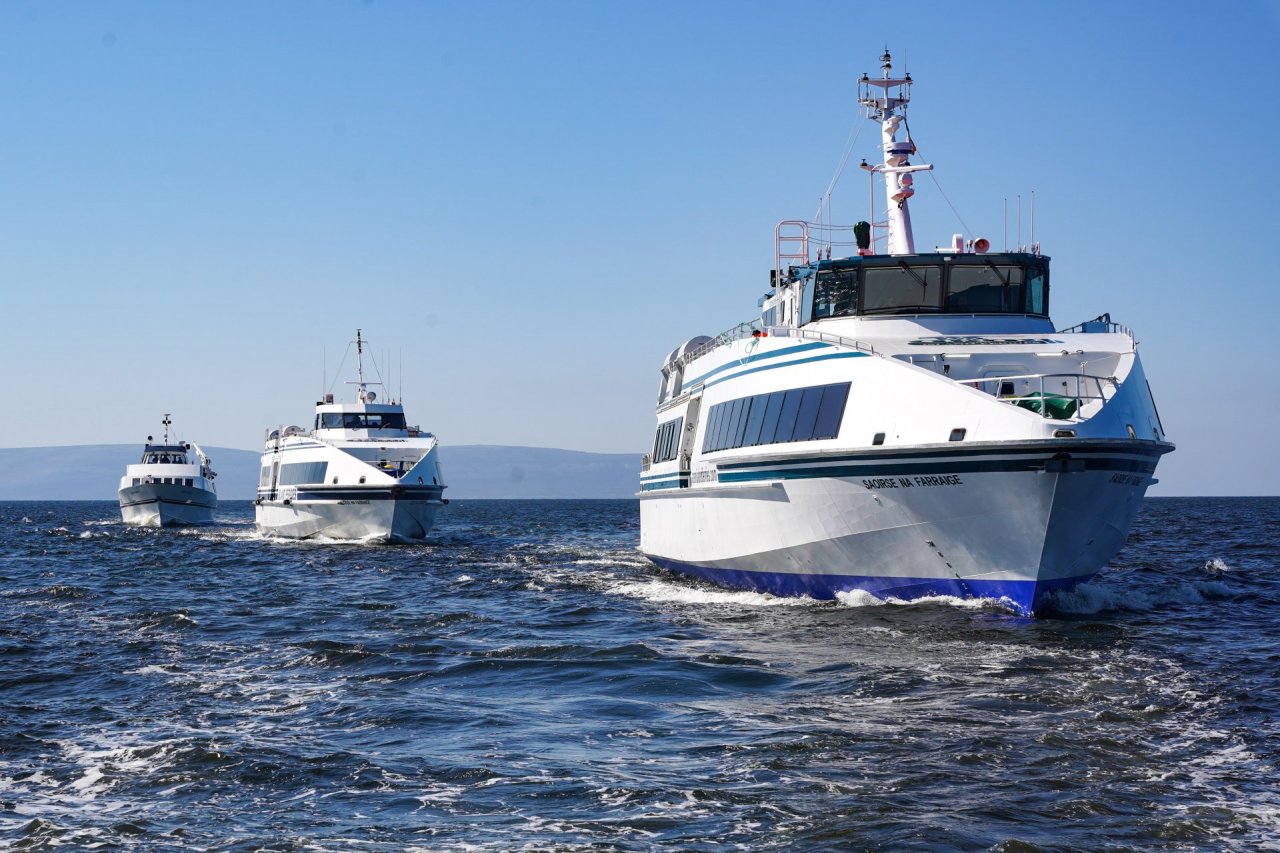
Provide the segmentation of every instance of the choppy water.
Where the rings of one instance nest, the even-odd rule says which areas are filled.
[[[111,503],[0,503],[0,845],[19,849],[260,850],[1111,850],[1280,849],[1280,499],[1149,499],[1126,549],[1107,572],[1047,618],[1028,622],[993,607],[949,600],[895,606],[859,596],[823,603],[723,591],[661,572],[636,555],[638,509],[633,501],[454,501],[429,546],[265,542],[253,533],[249,503],[223,505],[221,526],[194,532],[124,529]]]

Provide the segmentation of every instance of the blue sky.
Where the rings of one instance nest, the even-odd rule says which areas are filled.
[[[1280,2],[999,4],[387,2],[165,3],[161,2],[0,3],[0,351],[12,385],[0,446],[135,442],[154,430],[161,412],[173,412],[186,437],[211,445],[256,448],[266,426],[302,422],[358,325],[384,359],[399,365],[410,417],[454,444],[495,443],[641,453],[651,441],[658,364],[679,341],[750,319],[772,263],[774,223],[813,215],[852,131],[863,123],[852,160],[874,156],[875,128],[856,110],[856,80],[887,46],[914,77],[911,131],[965,224],[1001,245],[1005,201],[1037,199],[1036,236],[1054,263],[1053,317],[1063,327],[1107,311],[1133,328],[1176,453],[1163,461],[1155,494],[1276,494],[1280,464],[1271,432],[1280,395],[1271,349],[1280,298],[1272,249],[1277,240]],[[938,245],[963,228],[931,179],[921,179],[912,210],[918,246]],[[835,220],[865,218],[866,177],[850,167],[834,196]]]

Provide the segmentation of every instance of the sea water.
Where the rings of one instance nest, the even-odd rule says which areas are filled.
[[[214,528],[174,530],[125,528],[112,503],[0,503],[0,845],[21,849],[254,850],[1097,850],[1280,849],[1280,499],[1148,499],[1124,550],[1094,582],[1061,599],[1045,618],[1027,620],[987,603],[942,598],[904,605],[853,592],[832,603],[729,591],[665,573],[638,556],[638,507],[634,501],[453,501],[427,545],[402,546],[266,541],[254,533],[250,503],[224,503]]]

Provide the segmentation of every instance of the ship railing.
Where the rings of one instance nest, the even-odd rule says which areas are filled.
[[[1112,322],[1109,313],[1105,313],[1095,318],[1067,328],[1057,330],[1057,334],[1088,333],[1112,333],[1123,334],[1133,340],[1134,336],[1132,329],[1124,325]]]
[[[1104,402],[1112,396],[1119,383],[1115,377],[1080,373],[1037,374],[994,376],[972,379],[956,379],[957,383],[972,386],[1005,402],[1037,412],[1046,419],[1052,417],[1051,404],[1055,401],[1074,402],[1074,408],[1066,420],[1081,420],[1080,412],[1088,402],[1096,401]],[[1001,383],[1011,382],[1015,380],[1027,381],[1038,385],[1038,390],[1024,395],[999,394]],[[1058,380],[1057,388],[1050,384],[1051,380]],[[988,389],[987,385],[994,385],[994,390]],[[1107,394],[1107,389],[1112,389],[1111,394]]]
[[[685,354],[679,361],[681,366],[686,366],[718,348],[742,339],[765,336],[784,337],[821,341],[871,354],[877,354],[873,346],[854,339],[814,329],[781,326],[761,327],[757,322],[740,323],[717,335],[708,342]]]
[[[777,337],[787,337],[821,341],[834,344],[842,347],[854,349],[873,355],[878,354],[872,345],[860,342],[854,339],[815,329],[783,327],[770,327],[765,330],[769,335]]]

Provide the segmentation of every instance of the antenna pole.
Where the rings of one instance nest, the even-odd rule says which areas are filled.
[[[859,81],[859,103],[866,108],[867,117],[881,124],[884,161],[882,165],[864,165],[869,172],[883,173],[888,204],[887,217],[888,240],[887,253],[891,255],[914,254],[914,240],[907,200],[914,195],[912,172],[933,170],[932,164],[911,165],[908,158],[917,152],[907,128],[907,139],[899,141],[896,136],[898,128],[905,124],[912,80],[909,73],[900,78],[891,77],[891,57],[887,48],[882,56],[882,78],[873,79],[865,73]]]
[[[164,442],[166,446],[170,443],[169,435],[171,423],[170,417],[170,413],[165,413],[162,423],[165,429],[165,434]]]

